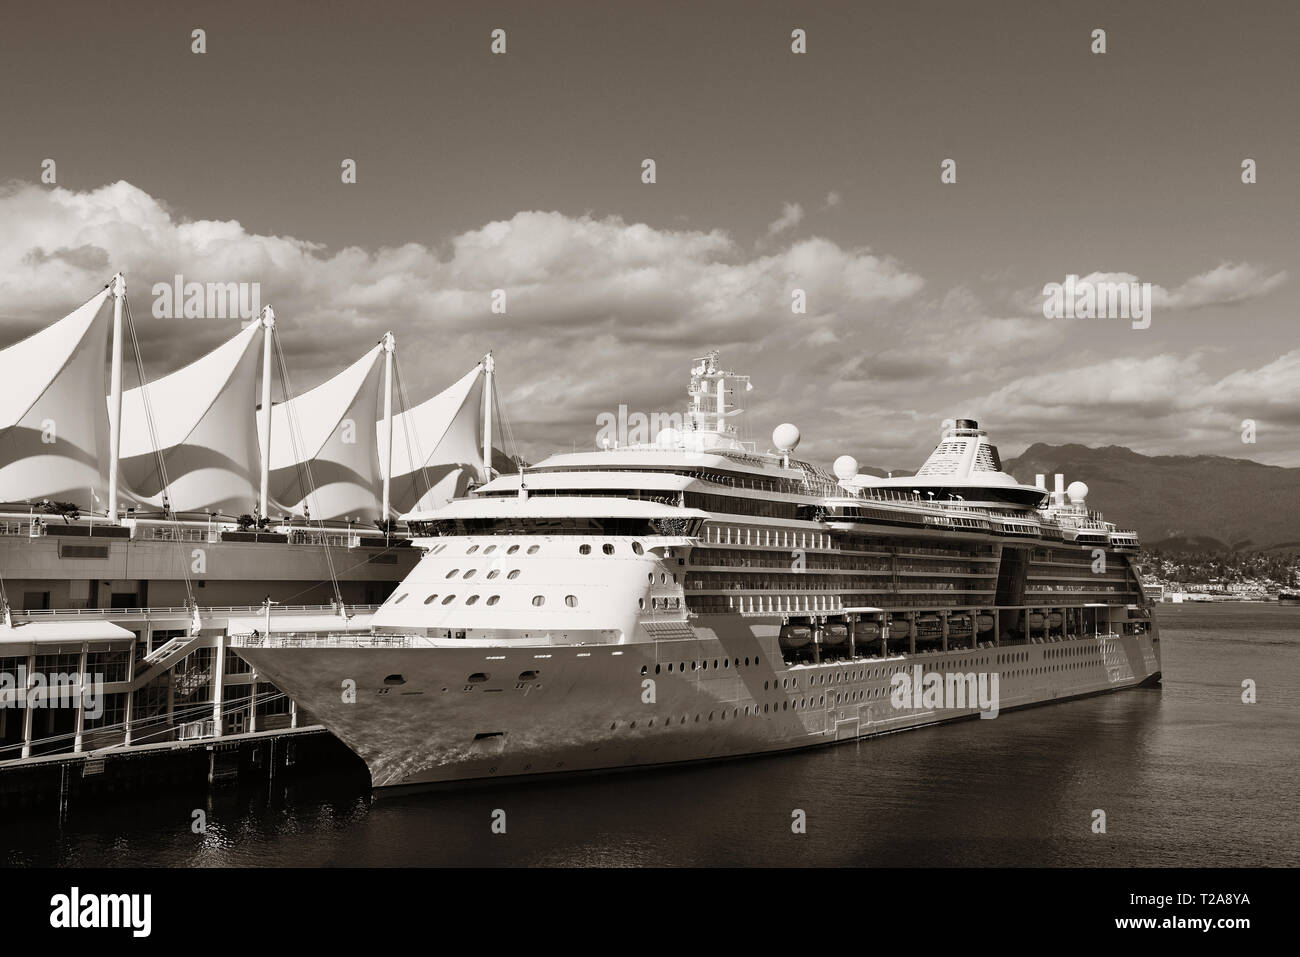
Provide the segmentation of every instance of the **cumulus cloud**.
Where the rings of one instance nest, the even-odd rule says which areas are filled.
[[[768,237],[772,237],[791,229],[798,225],[804,219],[804,211],[801,205],[797,203],[784,203],[779,217],[768,225],[767,230]]]
[[[827,195],[824,202],[824,208],[829,209],[839,207],[842,202],[842,195],[837,191],[831,190]]]
[[[1037,441],[1128,444],[1142,451],[1216,451],[1268,460],[1300,447],[1300,348],[1255,366],[1212,373],[1210,353],[1131,356],[1134,335],[1126,335],[1122,355],[1079,325],[991,314],[968,287],[930,290],[920,274],[887,254],[813,237],[750,251],[723,230],[661,228],[612,217],[528,210],[428,244],[332,249],[301,237],[254,234],[237,221],[190,219],[125,181],[83,192],[13,183],[0,191],[0,345],[29,334],[97,292],[117,268],[125,271],[149,371],[156,376],[179,367],[237,332],[237,322],[150,319],[151,287],[180,273],[192,282],[261,282],[263,302],[276,306],[283,346],[300,392],[342,368],[390,329],[397,335],[402,377],[414,402],[458,377],[489,348],[495,351],[502,402],[522,454],[534,459],[558,449],[591,448],[597,415],[627,404],[632,411],[681,411],[690,360],[717,346],[727,366],[755,377],[742,426],[762,449],[774,424],[794,420],[805,432],[801,453],[824,463],[845,452],[885,468],[914,468],[932,448],[941,420],[958,414],[982,418],[1006,447]],[[1173,290],[1187,308],[1260,294],[1284,281],[1286,274],[1226,265],[1194,277]],[[1231,447],[1245,417],[1259,421],[1260,446]],[[794,289],[806,292],[807,313],[791,313]],[[495,289],[506,290],[506,314],[490,311]]]
[[[1153,307],[1160,310],[1188,310],[1218,306],[1234,306],[1269,295],[1287,282],[1288,275],[1285,270],[1271,271],[1254,263],[1224,263],[1191,277],[1171,290],[1157,283],[1151,283],[1151,299]],[[1145,282],[1133,273],[1095,271],[1077,278],[1076,287],[1084,283],[1095,285],[1106,283],[1125,285]],[[1041,289],[1022,290],[1016,298],[1023,311],[1041,313],[1044,295]],[[1064,284],[1066,276],[1051,281]]]
[[[402,366],[413,400],[437,390],[490,347],[497,351],[502,387],[520,389],[515,414],[539,426],[539,444],[555,436],[551,427],[596,402],[604,409],[624,399],[680,402],[681,378],[690,358],[710,348],[762,342],[775,332],[820,330],[828,342],[842,318],[889,308],[920,291],[924,280],[891,258],[814,237],[758,254],[746,251],[724,231],[657,228],[611,216],[573,216],[551,211],[524,211],[428,245],[331,249],[297,237],[255,234],[236,221],[188,220],[128,182],[81,192],[17,183],[0,190],[0,335],[13,342],[94,294],[117,268],[125,271],[148,367],[157,375],[175,368],[235,333],[230,322],[150,319],[151,288],[177,274],[196,282],[259,282],[262,302],[275,305],[284,349],[295,367],[294,384],[300,391],[341,367],[390,328],[397,335]],[[810,314],[792,316],[792,290],[805,290]],[[491,312],[493,290],[506,293],[505,315]]]

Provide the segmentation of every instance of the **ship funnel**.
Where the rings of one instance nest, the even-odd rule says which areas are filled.
[[[1045,479],[1045,475],[1040,473],[1035,475],[1035,486],[1039,488],[1046,489]]]
[[[1065,492],[1064,475],[1061,473],[1056,473],[1054,477],[1054,485],[1053,500],[1055,505],[1060,506],[1065,504]]]

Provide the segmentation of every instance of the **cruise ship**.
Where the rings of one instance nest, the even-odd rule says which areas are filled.
[[[365,760],[377,787],[643,767],[805,749],[1044,703],[1160,682],[1158,629],[1135,567],[1139,539],[1088,509],[1083,482],[1024,485],[1005,472],[986,432],[968,418],[945,421],[939,444],[915,475],[880,478],[843,455],[829,471],[795,457],[798,428],[778,425],[767,452],[740,438],[738,399],[751,387],[747,377],[726,372],[713,352],[693,363],[686,411],[649,441],[555,455],[517,474],[502,475],[457,501],[405,515],[424,557],[359,632],[315,631],[232,634],[235,649]],[[973,695],[977,679],[998,690],[993,712]],[[958,689],[957,697],[919,693],[936,687]]]

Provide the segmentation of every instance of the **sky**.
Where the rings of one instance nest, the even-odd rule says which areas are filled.
[[[434,394],[493,350],[502,404],[524,457],[593,446],[602,412],[681,410],[692,359],[718,347],[725,366],[753,377],[744,427],[762,449],[779,421],[800,426],[803,457],[825,464],[844,452],[878,468],[915,468],[934,445],[944,418],[976,417],[1008,457],[1035,442],[1123,445],[1148,454],[1219,454],[1300,467],[1300,333],[1294,303],[1300,266],[1300,69],[1293,51],[1300,10],[1295,3],[816,2],[306,3],[12,2],[0,40],[0,346],[17,341],[94,295],[118,268],[125,272],[146,369],[157,378],[237,333],[234,319],[154,319],[155,282],[258,282],[262,302],[273,304],[297,393],[342,369],[392,329],[410,398]],[[1043,286],[1071,276],[1152,284],[1150,327],[1121,318],[1046,319]],[[506,53],[492,53],[492,30],[505,30]],[[806,53],[791,52],[794,29],[806,31]],[[192,30],[205,30],[206,53],[193,53]],[[1256,183],[1242,183],[1243,160],[1255,160]],[[1105,29],[1106,52],[1093,53],[1093,30]],[[956,182],[941,182],[943,161],[955,161]],[[356,182],[341,181],[345,159],[356,161]],[[793,290],[805,292],[806,313],[792,312]],[[505,314],[491,312],[496,289],[505,290]],[[644,159],[655,160],[655,183],[643,183]]]

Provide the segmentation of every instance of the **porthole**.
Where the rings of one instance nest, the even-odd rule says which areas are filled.
[[[480,595],[473,595],[466,599],[466,605],[474,605],[479,599]]]
[[[535,595],[532,600],[532,606],[539,607],[545,604],[545,597],[542,595]]]
[[[408,597],[409,593],[404,593],[394,600],[393,604],[395,605],[399,604]]]
[[[638,605],[640,610],[644,610],[645,606],[645,598],[638,598]]]
[[[443,599],[442,604],[445,605],[450,604],[455,598],[455,594],[449,594]]]
[[[640,555],[644,553],[644,549],[642,545],[637,541],[633,541],[631,547],[634,553],[635,554]]]
[[[475,545],[470,546],[467,550],[466,554],[472,554],[479,550],[479,545],[475,544]]]
[[[603,553],[607,555],[614,555],[614,546],[610,543],[605,543],[602,547]]]
[[[477,683],[482,683],[488,681],[490,677],[489,673],[478,672],[468,675],[467,682],[472,684]]]
[[[460,573],[460,568],[453,568],[446,574],[445,578],[450,579],[454,577]]]
[[[582,544],[579,548],[580,554],[585,555],[590,554],[591,550],[591,546],[588,544]]]
[[[539,672],[535,670],[527,670],[520,673],[518,676],[518,681],[533,681],[539,676]]]
[[[424,600],[424,604],[427,605],[433,603],[433,601],[437,599],[438,595],[436,594],[431,594]]]
[[[513,554],[517,552],[520,547],[518,544],[515,544],[510,546],[507,550],[506,554]]]
[[[513,580],[518,578],[520,574],[520,569],[514,569],[509,572],[507,576],[508,580]]]
[[[531,555],[537,553],[540,547],[540,546],[535,544],[528,547],[527,554]]]
[[[565,602],[566,606],[571,607],[576,607],[577,603],[577,597],[573,595],[567,595],[565,598]]]
[[[486,580],[490,580],[494,579],[499,576],[501,570],[497,569],[493,569],[489,571],[486,577]]]
[[[478,569],[469,569],[463,574],[462,578],[465,580],[471,579],[476,573]]]
[[[488,546],[483,550],[483,554],[486,555],[493,553],[497,549],[497,545],[493,544]]]

